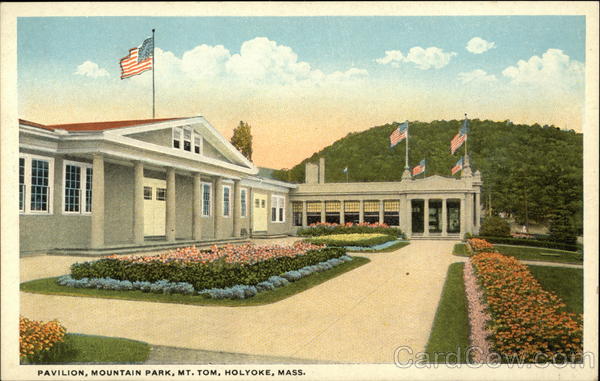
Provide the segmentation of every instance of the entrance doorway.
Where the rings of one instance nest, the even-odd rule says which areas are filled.
[[[253,206],[253,232],[260,232],[267,231],[267,195],[259,193],[254,193]]]
[[[166,205],[166,181],[157,179],[148,178],[144,178],[144,236],[165,236]]]
[[[424,200],[411,200],[412,220],[412,233],[424,233]]]

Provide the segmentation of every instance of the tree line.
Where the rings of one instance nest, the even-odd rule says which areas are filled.
[[[485,208],[489,210],[490,202],[493,214],[504,213],[515,218],[518,223],[536,222],[546,223],[559,211],[567,212],[573,225],[580,231],[583,225],[583,134],[572,131],[564,131],[552,125],[534,125],[515,124],[507,120],[502,122],[474,119],[469,121],[468,150],[473,171],[480,170],[483,182],[482,199]],[[273,176],[278,179],[298,183],[304,182],[305,162],[314,162],[323,156],[326,160],[326,182],[346,182],[346,175],[342,170],[348,166],[348,179],[352,182],[383,181],[400,181],[405,164],[405,145],[404,141],[390,149],[389,136],[398,124],[387,124],[359,132],[354,132],[315,153],[292,168],[274,171]],[[450,154],[450,141],[462,124],[462,120],[443,120],[427,123],[415,121],[409,124],[409,166],[414,167],[423,159],[427,159],[426,176],[436,175],[451,176],[450,169],[464,153],[464,145],[454,155]]]

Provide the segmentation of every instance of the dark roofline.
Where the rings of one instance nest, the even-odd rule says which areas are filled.
[[[184,117],[177,117],[175,118],[145,119],[137,120],[109,121],[101,122],[77,123],[61,124],[45,125],[29,121],[20,118],[18,123],[30,126],[52,131],[59,129],[70,131],[100,131],[147,124],[182,119],[187,119]]]

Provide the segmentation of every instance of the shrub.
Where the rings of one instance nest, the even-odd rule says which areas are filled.
[[[515,356],[527,362],[540,361],[547,362],[558,356],[569,361],[577,361],[582,352],[582,315],[578,319],[575,314],[564,311],[565,304],[554,294],[543,289],[527,267],[514,258],[497,253],[479,253],[471,258],[492,316],[490,326],[494,350],[506,361]]]
[[[315,244],[324,244],[330,246],[351,246],[368,247],[376,245],[395,240],[395,236],[378,233],[363,234],[357,233],[353,233],[349,234],[335,234],[309,238],[308,238],[303,241]]]
[[[484,236],[480,236],[476,238],[481,238],[493,243],[498,244],[504,244],[517,245],[537,247],[552,248],[561,250],[572,251],[578,251],[578,245],[571,245],[562,243],[543,240],[524,239],[508,237],[498,237]]]
[[[24,317],[20,317],[19,327],[20,333],[19,339],[20,347],[20,359],[31,362],[39,362],[51,355],[52,349],[56,347],[55,351],[60,348],[59,344],[64,341],[66,330],[57,320],[46,322],[30,320]]]
[[[189,283],[196,290],[231,287],[238,284],[256,284],[289,271],[312,265],[345,255],[345,249],[332,247],[322,248],[316,250],[296,251],[296,256],[288,255],[282,255],[256,262],[250,261],[243,263],[231,263],[222,258],[210,262],[175,260],[154,260],[148,259],[137,261],[112,258],[106,258],[95,261],[75,264],[71,265],[71,276],[73,280],[81,280],[85,278],[109,278],[120,281],[130,281],[133,286],[140,282],[148,282],[153,283],[163,280],[176,283],[181,282]],[[152,285],[143,284],[143,291]],[[77,282],[73,282],[74,288],[81,285]],[[285,249],[281,251],[291,252],[293,249]],[[303,246],[298,247],[307,247],[307,243]]]
[[[118,291],[135,290],[140,290],[144,292],[149,292],[169,294],[177,293],[182,294],[194,294],[194,289],[190,283],[182,282],[170,282],[164,279],[156,282],[131,282],[127,280],[118,280],[110,278],[90,278],[74,279],[69,275],[65,275],[58,278],[57,283],[63,286],[81,288],[92,288]]]
[[[348,223],[343,225],[327,223],[319,223],[315,224],[311,224],[309,227],[298,230],[297,234],[301,236],[320,236],[336,234],[366,234],[379,233],[403,239],[406,239],[405,234],[398,228],[391,227],[385,224],[372,224],[364,223],[358,224]]]
[[[508,222],[504,219],[498,216],[488,216],[484,218],[481,226],[479,234],[483,236],[509,237],[510,237],[510,226]]]

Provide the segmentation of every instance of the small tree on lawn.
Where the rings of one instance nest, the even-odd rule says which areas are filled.
[[[252,143],[251,126],[247,123],[243,121],[240,121],[239,125],[234,129],[232,139],[231,137],[231,142],[248,160],[252,160]]]
[[[558,242],[569,244],[575,244],[577,239],[575,227],[572,224],[569,212],[564,208],[558,208],[551,216],[549,230],[550,239],[553,241]]]
[[[487,216],[484,220],[481,226],[479,234],[483,236],[504,237],[510,236],[510,226],[507,221],[502,218],[498,216]]]

